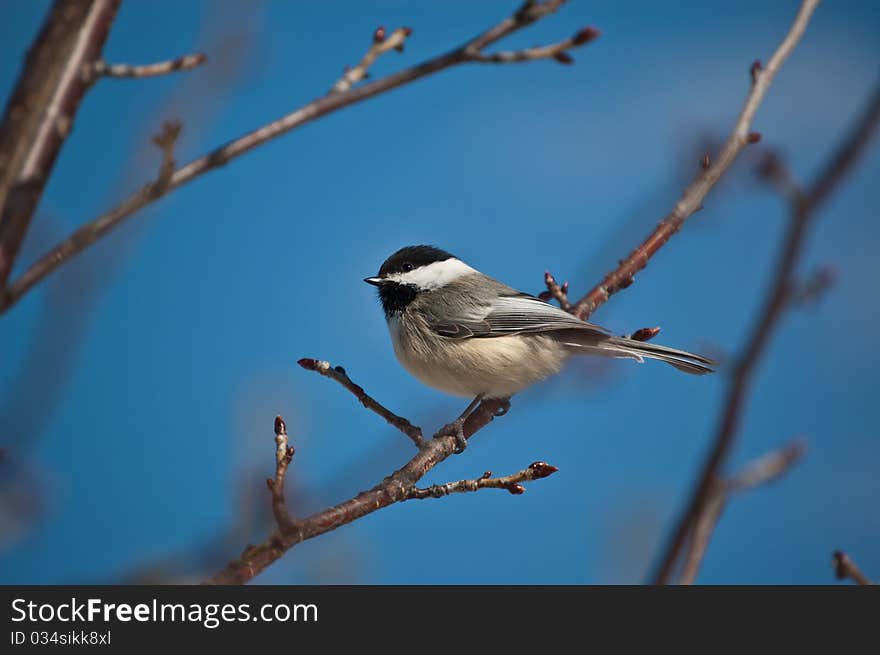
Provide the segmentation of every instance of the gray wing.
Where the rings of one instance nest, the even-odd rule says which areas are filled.
[[[582,321],[564,311],[530,295],[511,290],[512,295],[495,296],[492,302],[475,302],[468,305],[459,307],[457,312],[446,312],[444,316],[435,315],[427,318],[432,329],[440,335],[455,339],[495,337],[520,333],[537,333],[568,329],[586,330],[603,335],[609,334],[603,328]]]

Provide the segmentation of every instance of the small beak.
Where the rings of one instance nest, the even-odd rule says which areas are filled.
[[[363,279],[363,281],[367,283],[375,286],[379,286],[383,283],[383,279],[380,277],[368,277]]]

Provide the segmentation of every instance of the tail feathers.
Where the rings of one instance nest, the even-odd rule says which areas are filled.
[[[715,361],[703,356],[682,350],[650,343],[638,341],[624,337],[611,337],[597,342],[593,339],[590,343],[565,343],[567,345],[582,351],[606,356],[635,359],[640,362],[645,358],[656,359],[667,363],[683,372],[700,375],[714,372]]]

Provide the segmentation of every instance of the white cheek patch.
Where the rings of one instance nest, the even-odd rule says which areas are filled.
[[[408,272],[389,275],[388,279],[397,283],[413,285],[424,290],[437,289],[465,275],[478,272],[457,258],[451,258],[446,260],[432,263]]]

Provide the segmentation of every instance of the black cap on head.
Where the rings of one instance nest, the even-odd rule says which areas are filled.
[[[428,245],[418,245],[403,247],[386,259],[379,271],[379,277],[397,273],[406,272],[436,262],[451,259],[454,255],[435,247]]]

